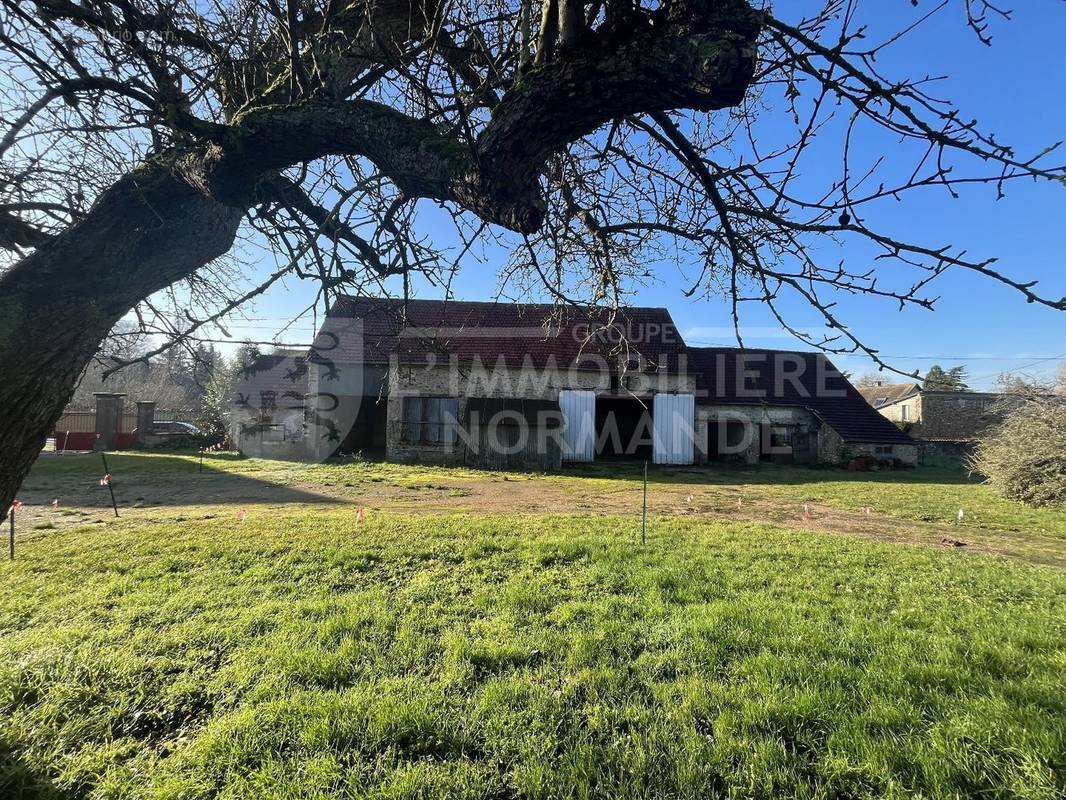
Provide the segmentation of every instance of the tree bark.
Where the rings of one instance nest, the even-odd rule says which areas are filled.
[[[15,265],[0,280],[0,509],[7,509],[75,388],[77,379],[103,339],[122,316],[140,300],[190,274],[231,248],[243,210],[220,204],[189,186],[161,166],[145,166],[116,183],[100,197],[86,218]]]

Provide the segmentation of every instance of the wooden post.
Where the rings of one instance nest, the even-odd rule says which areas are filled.
[[[9,512],[9,521],[10,525],[9,530],[9,560],[14,560],[15,556],[15,511],[13,505]]]
[[[642,546],[646,544],[646,527],[647,505],[647,460],[644,461],[643,476],[643,495],[642,518],[642,533],[641,538]]]

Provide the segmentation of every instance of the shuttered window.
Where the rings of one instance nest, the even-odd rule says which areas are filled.
[[[436,445],[450,445],[456,442],[457,437],[458,399],[453,397],[405,397],[404,401],[403,414],[403,439],[407,444]]]

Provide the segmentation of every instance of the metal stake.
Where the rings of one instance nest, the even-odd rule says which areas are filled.
[[[641,538],[642,546],[646,544],[646,528],[647,506],[647,460],[645,460],[643,470],[643,495],[642,518],[642,533]]]
[[[9,512],[10,529],[9,530],[9,560],[14,560],[15,556],[15,514],[14,507],[12,507]]]
[[[118,510],[109,470],[104,451],[101,450],[101,455],[105,471],[105,475],[109,476],[107,481],[107,485],[110,495],[115,516],[119,518],[119,514]]]

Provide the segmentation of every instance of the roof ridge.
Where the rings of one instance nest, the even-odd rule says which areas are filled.
[[[408,298],[382,297],[341,294],[336,297],[337,302],[346,301],[364,303],[399,304],[451,305],[464,305],[488,307],[494,307],[562,309],[610,311],[638,310],[643,311],[661,311],[672,317],[668,306],[623,305],[615,307],[598,305],[590,306],[582,306],[541,302],[518,302],[432,298]]]

